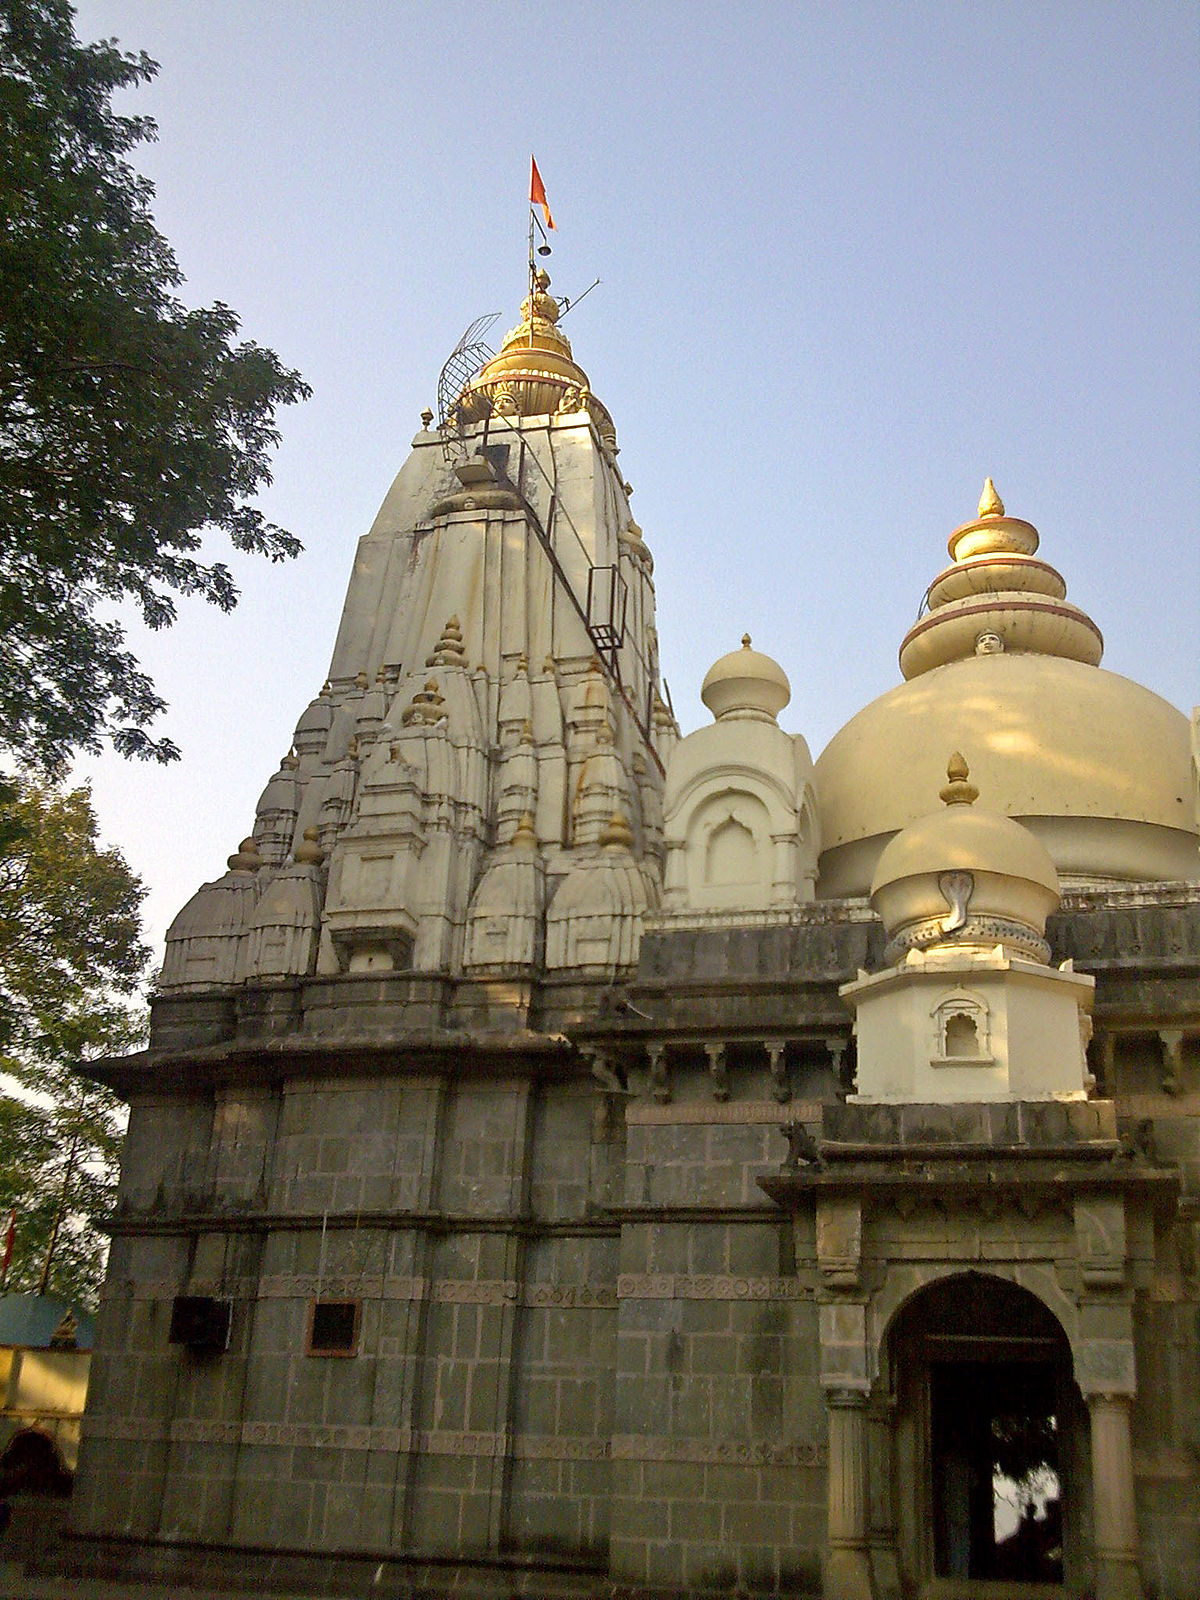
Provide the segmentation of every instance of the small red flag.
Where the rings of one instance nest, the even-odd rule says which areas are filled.
[[[14,1207],[11,1211],[5,1239],[2,1261],[0,1261],[0,1282],[6,1281],[7,1273],[9,1269],[14,1247],[16,1210]]]
[[[556,231],[556,226],[553,220],[547,201],[544,185],[535,160],[531,155],[530,200],[531,205],[540,205],[543,212],[546,228]]]

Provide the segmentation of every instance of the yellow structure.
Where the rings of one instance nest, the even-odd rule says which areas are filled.
[[[1035,555],[1039,537],[1032,524],[1007,515],[988,478],[978,517],[954,531],[948,542],[953,564],[932,580],[921,615],[901,644],[900,665],[906,681],[859,711],[834,737],[816,764],[824,846],[818,896],[867,895],[879,854],[892,836],[924,814],[949,749],[969,750],[973,776],[993,808],[1022,822],[1045,845],[1063,881],[1072,885],[1129,881],[1176,881],[1194,876],[1197,847],[1193,768],[1187,718],[1143,686],[1099,668],[1103,639],[1093,621],[1066,600],[1066,584],[1055,570]]]
[[[70,1472],[75,1471],[80,1437],[80,1425],[86,1398],[93,1340],[93,1320],[79,1308],[54,1295],[10,1294],[0,1297],[0,1457],[18,1435],[31,1431],[51,1440],[63,1467]]]

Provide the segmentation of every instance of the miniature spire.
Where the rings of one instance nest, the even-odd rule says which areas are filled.
[[[251,836],[242,841],[237,851],[228,858],[228,868],[233,871],[257,872],[264,864],[257,841]]]
[[[465,660],[465,651],[462,628],[458,615],[449,618],[443,629],[437,645],[426,661],[426,667],[442,665],[462,665]]]
[[[1005,507],[994,485],[992,478],[987,476],[978,507],[977,514],[979,518],[992,517],[1003,517],[1005,513]]]
[[[614,847],[632,850],[634,843],[634,837],[629,822],[622,811],[615,810],[600,836],[599,844],[603,847]]]
[[[319,843],[320,834],[318,828],[310,827],[304,830],[302,841],[294,850],[293,860],[300,865],[321,865],[324,860],[324,852]]]
[[[426,683],[423,690],[418,691],[414,696],[412,701],[402,714],[402,724],[408,726],[415,722],[432,725],[441,720],[445,714],[445,702],[436,679],[430,678]]]
[[[947,768],[947,784],[939,792],[939,796],[947,806],[958,804],[973,804],[978,797],[979,791],[969,780],[969,769],[966,761],[962,754],[956,751],[951,755]]]

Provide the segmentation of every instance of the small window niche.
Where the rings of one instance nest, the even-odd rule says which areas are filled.
[[[354,1357],[357,1353],[362,1301],[355,1299],[317,1299],[312,1302],[309,1323],[309,1334],[306,1354],[316,1357]]]
[[[191,1354],[215,1356],[225,1353],[230,1346],[232,1319],[232,1300],[207,1296],[178,1295],[173,1298],[168,1337],[170,1343],[184,1346]]]
[[[944,999],[932,1013],[933,1035],[932,1064],[943,1066],[992,1065],[993,1061],[989,1036],[989,1016],[987,1004],[976,997],[963,993],[956,993]]]

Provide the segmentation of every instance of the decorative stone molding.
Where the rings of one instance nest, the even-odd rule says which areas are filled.
[[[756,1277],[732,1275],[624,1274],[618,1277],[616,1289],[618,1301],[642,1299],[659,1300],[807,1301],[815,1298],[815,1290],[810,1286],[790,1277]]]
[[[628,1461],[771,1467],[820,1467],[828,1457],[824,1445],[808,1440],[774,1443],[759,1441],[707,1441],[634,1434],[617,1434],[612,1437],[612,1459]]]
[[[736,1125],[759,1124],[782,1125],[793,1120],[812,1123],[818,1121],[821,1115],[821,1103],[816,1101],[797,1101],[785,1105],[774,1101],[731,1101],[723,1102],[674,1100],[667,1104],[632,1102],[625,1107],[626,1125]]]

